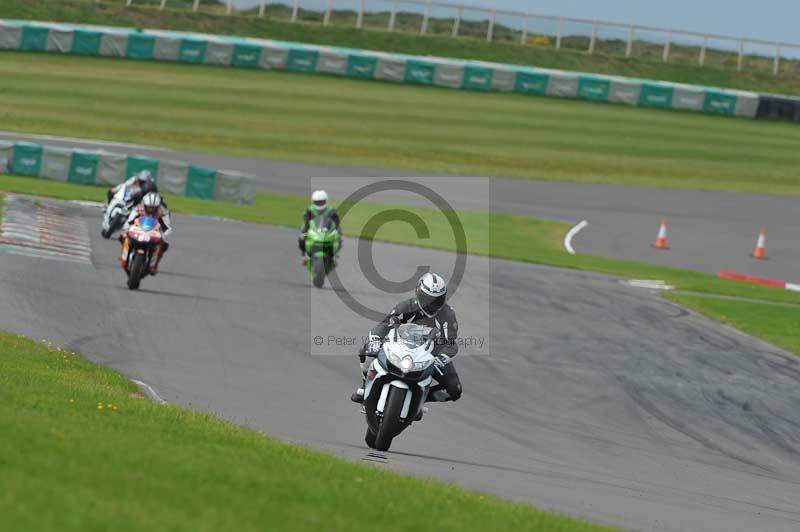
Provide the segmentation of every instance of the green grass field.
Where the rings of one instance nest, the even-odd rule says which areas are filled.
[[[404,168],[425,171],[513,177],[786,194],[799,194],[800,128],[790,123],[777,123],[508,94],[488,94],[297,74],[118,60],[7,52],[0,54],[3,105],[2,129],[142,143],[187,150],[302,161]]]
[[[0,332],[0,513],[5,530],[82,532],[90,530],[251,531],[374,531],[371,517],[375,517],[373,494],[391,494],[391,500],[403,503],[381,505],[381,529],[390,531],[427,530],[433,523],[445,530],[481,531],[502,529],[534,531],[599,532],[611,529],[541,512],[528,505],[515,504],[436,482],[419,480],[371,467],[352,464],[331,456],[286,444],[194,411],[148,402],[131,382],[118,373],[53,346]]]
[[[706,67],[696,66],[699,48],[674,44],[670,63],[662,62],[660,46],[637,42],[634,47],[636,57],[624,58],[625,43],[620,40],[598,40],[596,54],[590,55],[582,51],[567,49],[573,45],[585,50],[588,44],[588,37],[564,37],[565,49],[557,50],[550,46],[525,46],[502,39],[518,39],[498,24],[495,29],[495,42],[489,43],[484,40],[486,24],[461,21],[462,34],[473,33],[473,38],[450,39],[448,22],[430,18],[429,31],[440,35],[419,35],[420,16],[399,12],[397,19],[398,31],[391,33],[384,30],[389,12],[365,18],[365,26],[381,26],[362,30],[353,29],[354,12],[334,14],[332,26],[322,27],[318,13],[300,12],[301,23],[291,24],[285,20],[291,11],[284,4],[291,5],[291,0],[269,1],[267,7],[271,17],[260,19],[254,16],[223,15],[219,3],[201,1],[201,14],[188,11],[189,0],[170,0],[167,4],[180,9],[156,10],[157,0],[147,0],[151,5],[125,7],[123,0],[98,2],[91,0],[0,0],[0,18],[71,22],[149,28],[160,28],[223,34],[229,34],[421,55],[434,55],[628,76],[777,93],[800,94],[800,72],[797,61],[784,60],[781,76],[772,76],[771,58],[748,56],[745,61],[745,72],[737,73],[735,54],[708,49]],[[146,0],[135,0],[140,5]]]

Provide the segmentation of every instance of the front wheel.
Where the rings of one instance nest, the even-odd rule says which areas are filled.
[[[407,391],[391,386],[386,403],[382,419],[377,432],[375,440],[375,449],[382,451],[388,451],[391,445],[394,436],[400,432],[400,416]]]
[[[109,226],[107,230],[102,230],[101,232],[102,238],[109,239],[114,232],[121,226],[122,222],[122,216],[118,215],[112,218],[109,222]]]
[[[322,288],[325,278],[326,273],[325,270],[324,257],[317,256],[313,258],[312,264],[312,268],[313,282],[314,286],[318,288]]]
[[[131,290],[135,290],[139,288],[140,282],[144,272],[145,264],[145,255],[141,253],[135,253],[129,270],[128,281],[128,288]]]
[[[365,443],[371,448],[376,448],[376,433],[374,432],[368,427],[366,432],[365,439]]]

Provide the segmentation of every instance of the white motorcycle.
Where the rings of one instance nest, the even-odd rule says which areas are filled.
[[[387,451],[391,445],[392,440],[415,421],[420,420],[427,409],[424,407],[436,368],[433,352],[439,330],[417,324],[401,324],[389,332],[379,352],[371,364],[367,372],[363,392],[363,404],[366,415],[367,427],[365,441],[369,447],[382,451]]]
[[[105,209],[103,215],[101,236],[106,239],[110,238],[114,232],[121,228],[134,205],[134,195],[135,191],[123,184],[117,191],[111,199]]]

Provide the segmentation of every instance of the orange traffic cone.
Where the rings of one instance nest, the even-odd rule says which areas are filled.
[[[657,238],[654,246],[658,249],[668,249],[667,242],[667,222],[666,218],[662,218]]]
[[[766,256],[765,243],[766,230],[762,227],[759,233],[756,245],[752,254],[753,259],[754,258],[763,260],[767,258]]]

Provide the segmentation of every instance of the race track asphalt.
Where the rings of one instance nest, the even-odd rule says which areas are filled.
[[[300,266],[294,231],[176,214],[173,245],[158,277],[144,279],[141,292],[129,293],[117,263],[118,243],[99,238],[99,210],[73,204],[67,208],[91,221],[92,264],[69,263],[0,252],[0,329],[51,340],[148,383],[169,402],[207,410],[273,435],[359,461],[427,477],[433,477],[561,512],[644,531],[743,532],[797,532],[800,524],[800,358],[681,309],[649,293],[600,275],[473,257],[468,262],[469,275],[453,297],[462,336],[484,336],[489,347],[465,349],[456,361],[466,392],[458,403],[433,405],[425,418],[400,436],[385,457],[371,455],[363,444],[364,420],[348,397],[358,379],[354,356],[310,356],[313,336],[362,336],[371,323],[346,310],[335,291],[311,289],[307,273]],[[403,279],[421,263],[445,270],[452,259],[449,253],[375,243],[378,266],[389,279]],[[338,271],[344,285],[365,304],[388,310],[395,301],[367,284],[354,258],[356,242],[348,240]],[[491,285],[483,288],[479,276],[490,275]],[[488,327],[481,317],[488,309],[491,317]]]
[[[578,253],[606,256],[715,273],[724,269],[786,281],[800,283],[800,204],[796,197],[687,190],[661,189],[614,185],[601,185],[515,179],[492,178],[490,203],[482,196],[476,197],[458,176],[444,176],[454,180],[447,198],[455,208],[486,210],[488,203],[493,211],[527,214],[574,223],[586,219],[590,224],[574,238],[573,245]],[[0,132],[0,140],[30,140],[59,146],[139,153],[150,156],[183,160],[195,164],[241,171],[259,176],[259,188],[279,193],[307,195],[312,187],[312,178],[333,177],[421,177],[427,174],[400,170],[299,163],[165,150],[138,146],[127,148],[96,141],[41,139],[21,134]],[[763,225],[767,230],[767,252],[769,260],[761,261],[750,258],[759,230]],[[660,251],[653,248],[661,217],[668,217],[670,250]],[[329,181],[327,187],[333,197],[341,197],[353,188],[339,179]],[[321,186],[326,181],[314,178],[314,185]],[[398,200],[389,194],[376,199]]]

